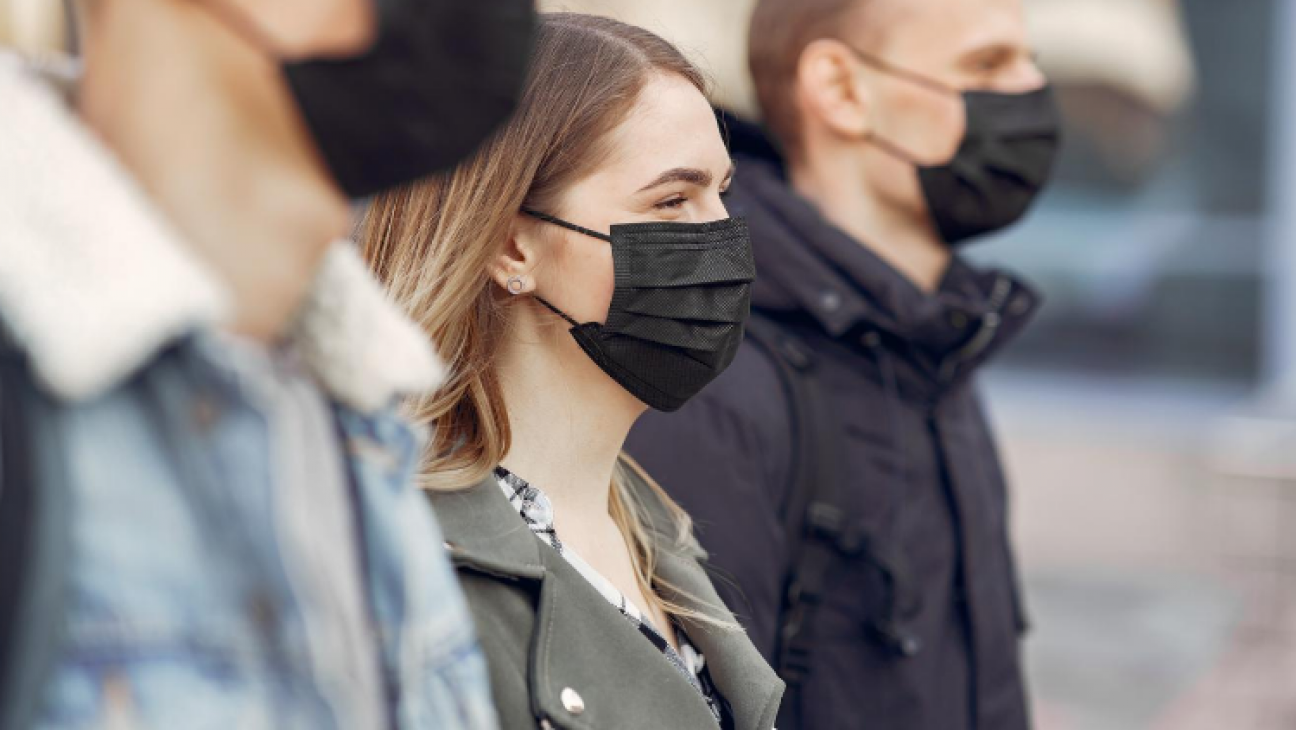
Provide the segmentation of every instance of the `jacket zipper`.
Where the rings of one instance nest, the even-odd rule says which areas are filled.
[[[942,361],[938,378],[944,383],[951,381],[960,366],[980,355],[993,341],[1002,323],[1002,309],[1006,304],[1012,289],[1012,282],[1006,276],[998,276],[991,292],[989,303],[990,311],[982,318],[980,326],[975,336],[957,352]]]

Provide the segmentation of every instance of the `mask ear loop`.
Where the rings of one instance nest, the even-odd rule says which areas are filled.
[[[536,219],[562,227],[572,231],[602,240],[612,244],[612,239],[610,235],[601,233],[566,221],[556,217],[526,208],[522,208],[521,212]]]
[[[522,207],[521,212],[526,215],[557,226],[611,243],[612,240],[610,236],[566,221],[559,218]],[[535,295],[535,299],[552,312],[567,322],[573,327],[582,326],[570,316],[539,295]]]
[[[880,72],[908,82],[928,91],[946,96],[960,97],[962,92],[952,87],[919,73],[896,66],[878,57],[860,50],[849,43],[839,40],[860,62]],[[866,140],[889,154],[916,167],[924,167],[917,157],[894,143],[873,133],[869,133]]]
[[[581,325],[567,314],[556,307],[544,298],[537,295],[533,297],[540,303],[555,314],[567,322],[573,327],[578,327]]]
[[[958,89],[920,73],[896,66],[878,57],[860,50],[852,45],[843,41],[839,41],[847,48],[863,63],[881,72],[909,82],[933,92],[950,96],[959,96],[963,93]]]
[[[198,3],[214,18],[246,43],[274,59],[281,59],[284,55],[277,47],[273,39],[251,18],[242,11],[229,4],[226,0],[207,0]]]

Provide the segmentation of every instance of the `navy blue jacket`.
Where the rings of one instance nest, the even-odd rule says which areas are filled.
[[[1030,725],[1018,643],[1025,625],[1008,533],[1008,497],[995,443],[970,379],[979,367],[1020,330],[1037,306],[1035,293],[1007,273],[974,270],[957,257],[936,294],[924,294],[866,248],[833,226],[787,186],[775,161],[747,157],[738,150],[740,172],[729,199],[729,212],[750,222],[758,271],[753,306],[809,348],[843,434],[843,488],[860,529],[903,558],[906,570],[901,624],[922,644],[916,655],[904,657],[880,644],[872,625],[884,609],[886,585],[880,570],[867,560],[840,560],[828,573],[829,590],[816,616],[809,673],[796,726],[807,730],[1023,730]],[[759,649],[773,661],[788,560],[788,540],[780,511],[791,485],[794,450],[790,409],[770,357],[748,341],[728,371],[677,414],[648,414],[632,434],[628,449],[695,518],[701,543],[711,554],[721,594],[744,623]]]

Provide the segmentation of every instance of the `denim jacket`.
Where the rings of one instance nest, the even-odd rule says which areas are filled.
[[[62,494],[67,540],[47,623],[58,627],[47,679],[26,692],[38,728],[339,728],[338,707],[351,700],[345,675],[302,619],[303,601],[268,514],[277,505],[266,419],[256,399],[233,378],[216,330],[230,311],[228,294],[186,250],[122,169],[51,93],[11,60],[0,62],[0,260],[0,325],[21,355],[27,379],[4,396],[26,402],[35,490]],[[313,291],[298,316],[290,338],[331,402],[352,488],[363,579],[391,727],[449,730],[496,727],[484,662],[428,501],[411,485],[422,438],[390,411],[397,396],[435,386],[442,370],[424,335],[387,301],[349,244],[339,243],[327,255]]]

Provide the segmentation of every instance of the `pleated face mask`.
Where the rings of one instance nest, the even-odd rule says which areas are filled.
[[[708,223],[653,222],[612,226],[610,236],[541,213],[525,210],[529,216],[611,243],[614,263],[615,285],[606,323],[580,323],[541,297],[537,299],[572,325],[571,334],[589,357],[620,385],[651,408],[667,412],[675,411],[725,370],[732,361],[743,338],[756,270],[745,220],[732,218]]]
[[[869,140],[887,153],[916,167],[931,219],[943,242],[953,246],[1008,227],[1023,217],[1048,182],[1061,142],[1061,119],[1051,87],[1045,86],[1030,92],[1012,94],[989,91],[959,91],[939,81],[896,66],[851,47],[861,61],[886,74],[942,95],[959,97],[966,111],[965,135],[952,159],[940,165],[921,165],[911,153],[876,133]]]

